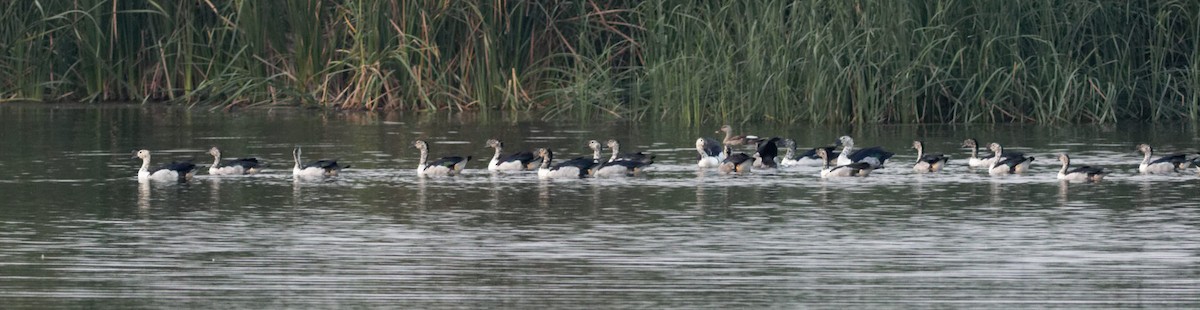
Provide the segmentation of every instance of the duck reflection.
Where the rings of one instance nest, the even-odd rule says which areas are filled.
[[[1069,200],[1069,194],[1068,196],[1069,190],[1070,182],[1066,180],[1059,180],[1058,197],[1058,202],[1060,207],[1068,205]]]
[[[551,180],[545,179],[540,179],[538,182],[538,188],[537,186],[538,194],[538,204],[540,208],[548,208],[550,205],[550,184]]]
[[[149,182],[139,182],[138,187],[138,194],[137,205],[140,210],[146,210],[150,209],[151,205],[151,190]]]
[[[211,178],[210,202],[212,202],[214,206],[220,206],[220,199],[221,185],[222,181],[220,177]]]

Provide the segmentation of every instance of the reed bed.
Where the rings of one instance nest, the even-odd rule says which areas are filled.
[[[502,112],[531,111],[550,117],[672,119],[694,123],[759,121],[844,123],[989,122],[1114,122],[1120,120],[1199,120],[1200,2],[1183,0],[1118,1],[1110,0],[1021,1],[945,0],[866,1],[800,0],[729,1],[615,0],[554,1],[268,0],[261,1],[61,0],[57,1],[10,1],[0,4],[0,101],[169,102],[228,108],[265,105],[296,105],[334,109]]]

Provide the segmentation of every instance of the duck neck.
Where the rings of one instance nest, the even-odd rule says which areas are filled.
[[[1062,165],[1059,172],[1060,175],[1065,175],[1068,170],[1069,162],[1069,158],[1062,158]]]
[[[997,147],[993,150],[995,158],[1003,158],[1003,150],[1001,146],[995,146]]]
[[[784,159],[794,159],[795,149],[796,149],[795,145],[791,145],[786,148],[785,147],[785,152]]]
[[[1143,160],[1141,164],[1144,165],[1148,165],[1151,161],[1152,153],[1152,149],[1147,148],[1144,152],[1144,156]]]
[[[220,153],[218,152],[217,152],[213,154],[214,158],[214,160],[212,166],[213,168],[218,167],[221,157]]]
[[[541,170],[542,169],[549,169],[551,165],[552,157],[553,157],[552,152],[550,152],[547,148],[547,150],[543,155],[542,161],[540,165]]]
[[[427,163],[428,153],[427,148],[420,148],[420,153],[418,165],[419,167],[423,167],[427,165]]]
[[[594,147],[593,150],[593,156],[594,162],[599,162],[599,161],[601,157],[601,151],[599,147]]]
[[[919,144],[915,147],[917,151],[917,157],[916,162],[919,163],[922,161],[923,157],[923,146]]]
[[[978,145],[976,144],[972,144],[971,147],[971,158],[978,158]]]
[[[294,169],[300,169],[301,167],[301,151],[299,148],[295,149],[293,153],[294,161]]]
[[[853,146],[853,142],[843,143],[843,149],[842,151],[836,158],[840,160],[842,158],[846,158],[847,161],[849,161],[849,156],[851,153]]]
[[[150,155],[147,154],[142,160],[143,162],[139,170],[139,172],[148,172],[150,164],[151,159]]]
[[[727,143],[733,138],[732,131],[731,129],[729,130],[724,130],[725,133],[724,142]]]
[[[494,155],[492,159],[492,161],[498,161],[501,155],[502,151],[502,146],[497,145],[497,146],[494,147],[495,150]]]
[[[614,144],[610,146],[612,153],[609,162],[613,162],[617,160],[619,149],[619,145],[615,144]]]

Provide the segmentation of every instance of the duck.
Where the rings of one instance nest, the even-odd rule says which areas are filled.
[[[527,170],[537,167],[530,165],[534,164],[536,156],[532,153],[527,151],[521,151],[501,158],[503,146],[503,143],[496,139],[490,139],[485,142],[486,147],[490,147],[495,149],[494,155],[488,165],[488,170],[493,171],[518,171]]]
[[[803,153],[796,155],[797,148],[794,140],[789,139],[782,140],[785,150],[785,154],[778,164],[782,167],[791,167],[805,164],[808,161],[816,162],[820,160],[816,155],[816,150],[822,148],[826,150],[827,154],[833,157],[837,157],[838,153],[835,146],[818,147],[809,149]]]
[[[718,166],[718,171],[725,174],[732,173],[742,174],[751,172],[753,165],[753,160],[752,156],[742,153],[732,153],[732,147],[729,145],[725,145],[723,153],[730,154],[722,162],[720,166]]]
[[[1028,170],[1031,163],[1035,158],[1031,156],[1027,157],[1022,153],[1018,152],[1004,152],[1000,144],[996,143],[990,143],[989,148],[994,154],[997,160],[989,169],[989,175],[1021,174]]]
[[[1139,166],[1139,172],[1146,174],[1178,172],[1182,169],[1186,169],[1189,164],[1185,154],[1173,154],[1161,157],[1151,161],[1153,149],[1149,144],[1138,144],[1136,149],[1144,154],[1143,160]]]
[[[838,177],[865,177],[869,175],[872,170],[871,165],[866,162],[857,162],[845,165],[832,165],[833,161],[826,150],[822,148],[817,148],[815,152],[822,162],[822,168],[819,175],[823,178]]]
[[[1070,159],[1067,154],[1061,153],[1056,156],[1062,165],[1057,175],[1057,180],[1072,181],[1079,181],[1096,182],[1101,181],[1108,172],[1105,171],[1101,168],[1097,167],[1083,166],[1068,170],[1070,163]]]
[[[653,161],[647,162],[627,160],[618,160],[614,161],[609,161],[598,165],[594,165],[589,169],[588,174],[595,177],[633,176],[640,174],[647,167],[651,165]]]
[[[619,153],[620,143],[614,139],[608,139],[605,144],[612,151],[612,155],[608,161],[610,162],[621,161],[634,161],[646,163],[653,163],[655,156],[641,152],[623,153],[624,154]]]
[[[335,176],[339,174],[340,170],[351,167],[349,165],[342,166],[335,160],[319,160],[307,163],[302,165],[301,157],[302,151],[300,146],[296,146],[293,151],[294,163],[293,176],[300,177],[310,177]]]
[[[645,154],[641,152],[620,154],[619,151],[619,143],[614,139],[610,139],[605,143],[612,150],[612,155],[608,161],[602,163],[596,162],[589,171],[589,174],[595,177],[628,176],[632,176],[637,174],[653,163],[654,156]]]
[[[260,171],[261,165],[257,158],[239,158],[222,161],[220,150],[214,146],[207,152],[214,157],[213,164],[209,167],[208,171],[210,175],[232,175],[255,174]]]
[[[538,170],[538,177],[541,179],[564,178],[571,178],[575,179],[587,177],[589,171],[594,164],[594,161],[582,157],[557,164],[552,164],[553,154],[551,150],[547,148],[540,148],[535,151],[535,155],[541,159],[541,164]]]
[[[724,132],[725,134],[724,140],[722,141],[723,145],[735,146],[744,145],[751,145],[756,143],[762,140],[758,137],[753,135],[738,135],[736,136],[732,134],[732,127],[727,124],[721,127],[716,133],[720,133]]]
[[[698,155],[699,153],[697,166],[701,168],[711,168],[719,166],[725,157],[723,149],[715,140],[701,137],[696,140],[695,145]]]
[[[979,147],[977,139],[969,138],[963,141],[962,147],[970,148],[971,152],[971,155],[968,159],[968,166],[976,168],[981,167],[991,167],[999,158],[994,155],[996,154],[991,154],[987,156],[979,157],[978,152]]]
[[[847,165],[858,162],[865,162],[871,165],[871,169],[878,169],[882,168],[887,159],[891,158],[895,154],[885,150],[878,146],[866,148],[858,150],[853,150],[854,140],[848,136],[841,136],[838,140],[835,146],[839,145],[843,147],[842,152],[837,157],[836,165]]]
[[[418,176],[452,176],[461,172],[467,163],[471,160],[471,156],[464,157],[458,156],[451,156],[443,157],[432,162],[427,162],[428,158],[428,143],[422,140],[416,140],[413,144],[420,152],[420,156],[417,169]]]
[[[917,140],[913,142],[912,147],[917,150],[917,160],[913,168],[915,172],[926,173],[940,171],[948,161],[949,157],[942,154],[925,154],[923,151],[923,141]]]
[[[778,155],[778,148],[777,144],[781,138],[777,137],[773,137],[766,140],[763,140],[758,143],[757,150],[753,156],[754,160],[753,164],[755,169],[773,169],[779,167],[775,159]]]
[[[189,162],[178,162],[174,161],[168,164],[151,169],[150,168],[151,155],[149,150],[142,149],[134,152],[134,158],[138,158],[142,159],[142,164],[137,175],[139,183],[158,182],[174,182],[185,183],[192,179],[195,169],[195,165]]]
[[[799,161],[802,157],[795,155],[797,147],[794,140],[790,139],[783,139],[782,142],[784,146],[785,153],[781,160],[779,164],[782,167],[790,167],[799,165]]]

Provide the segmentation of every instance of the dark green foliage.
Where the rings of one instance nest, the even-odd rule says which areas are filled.
[[[719,1],[621,0],[549,1],[273,0],[253,1],[60,0],[3,2],[0,8],[0,101],[165,101],[226,107],[256,105],[302,105],[369,110],[536,111],[550,117],[607,115],[640,119],[675,118],[689,122],[763,120],[785,122],[1102,122],[1199,118],[1200,2],[1183,0],[943,1]]]

